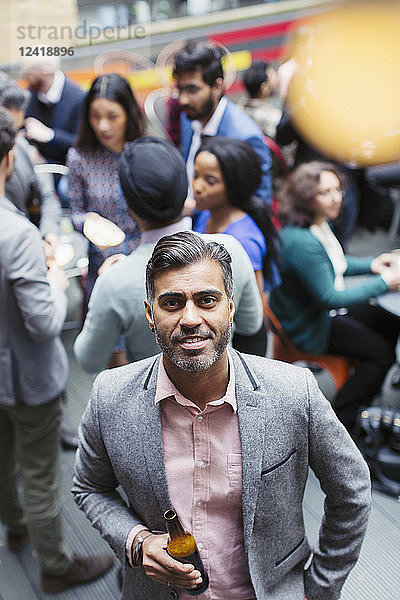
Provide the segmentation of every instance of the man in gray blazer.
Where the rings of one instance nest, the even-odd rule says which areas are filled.
[[[68,372],[67,357],[59,335],[65,319],[67,303],[64,292],[68,283],[63,272],[55,266],[47,270],[40,232],[5,196],[5,182],[13,167],[13,148],[16,134],[10,114],[0,107],[0,518],[7,529],[7,543],[9,550],[18,552],[30,541],[38,556],[41,572],[41,588],[46,592],[57,592],[97,578],[113,565],[112,555],[86,558],[75,556],[65,546],[62,533],[58,481],[58,440],[61,411],[60,395],[66,383]],[[23,486],[24,506],[19,503],[15,476],[17,462]]]
[[[370,505],[370,485],[368,469],[354,443],[338,420],[309,370],[260,357],[241,354],[227,347],[234,310],[230,256],[222,245],[204,240],[191,232],[182,232],[160,239],[146,268],[146,316],[162,351],[161,355],[101,373],[95,381],[89,404],[82,419],[73,488],[76,502],[114,550],[125,570],[122,598],[139,600],[190,599],[186,592],[201,582],[201,575],[192,565],[179,563],[167,554],[163,512],[174,507],[185,529],[192,531],[211,583],[203,598],[265,600],[335,600],[358,556],[367,525]],[[327,497],[319,540],[305,572],[304,567],[311,551],[304,533],[302,502],[309,466],[315,472]],[[123,491],[125,501],[116,489],[119,485]]]

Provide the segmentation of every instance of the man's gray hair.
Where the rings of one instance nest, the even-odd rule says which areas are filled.
[[[21,110],[25,111],[27,105],[29,101],[30,95],[28,91],[19,87],[15,81],[9,78],[7,74],[1,71],[0,72],[0,106],[1,106],[7,109]]]
[[[225,291],[229,299],[232,297],[233,285],[233,281],[231,265],[231,256],[222,244],[215,242],[207,242],[201,236],[190,231],[185,231],[171,235],[162,237],[155,246],[153,253],[147,265],[146,272],[146,290],[148,303],[152,304],[155,296],[154,283],[154,279],[156,274],[169,268],[178,268],[193,264],[203,260],[212,260],[218,262],[221,268],[224,281]]]

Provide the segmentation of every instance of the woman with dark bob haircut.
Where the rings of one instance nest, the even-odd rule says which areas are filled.
[[[297,348],[308,353],[321,354],[325,353],[345,356],[358,360],[354,373],[338,391],[334,400],[334,408],[340,420],[350,431],[353,427],[360,407],[370,404],[373,398],[379,391],[389,369],[395,360],[395,350],[399,328],[398,319],[377,306],[369,303],[370,298],[400,286],[400,273],[396,266],[395,255],[387,253],[376,257],[353,257],[345,254],[329,226],[339,215],[342,202],[343,184],[340,172],[330,163],[316,161],[302,164],[293,171],[282,190],[281,207],[283,228],[280,233],[282,246],[281,255],[281,267],[282,285],[271,292],[270,305],[290,339]],[[345,276],[375,274],[364,282],[347,288]]]
[[[120,156],[126,142],[131,141],[143,135],[144,131],[144,119],[128,82],[117,73],[102,74],[94,80],[84,102],[79,134],[75,147],[70,149],[67,156],[68,176],[68,196],[74,228],[81,233],[86,219],[93,221],[100,215],[118,225],[125,234],[125,239],[121,245],[110,248],[98,247],[90,242],[88,252],[89,262],[87,279],[84,283],[84,293],[86,306],[100,268],[106,258],[114,254],[128,254],[139,244],[140,232],[136,223],[130,214],[120,185],[118,173]],[[116,347],[113,364],[119,364],[118,361],[125,362],[121,344]]]
[[[227,233],[238,239],[246,251],[254,269],[261,296],[280,282],[278,263],[278,255],[276,245],[277,233],[271,220],[269,207],[263,200],[254,194],[261,181],[261,162],[259,157],[249,144],[241,140],[217,136],[209,139],[199,148],[194,161],[193,192],[199,214],[194,226],[194,230],[203,233]],[[263,327],[256,340],[253,335],[250,340],[245,340],[243,336],[234,336],[234,346],[244,352],[265,355],[266,331]]]
[[[70,204],[72,221],[76,230],[82,232],[85,219],[100,215],[112,221],[122,229],[126,236],[125,241],[119,246],[102,250],[90,243],[89,250],[89,271],[85,291],[86,299],[88,300],[100,267],[107,257],[116,253],[129,254],[139,243],[139,229],[128,211],[125,199],[119,182],[118,171],[120,156],[126,142],[131,141],[144,134],[144,118],[128,83],[125,79],[114,73],[100,75],[93,82],[84,103],[80,130],[75,147],[70,149],[67,158],[68,172],[68,196]]]

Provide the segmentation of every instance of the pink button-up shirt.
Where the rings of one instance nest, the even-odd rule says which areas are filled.
[[[206,600],[249,600],[255,598],[244,550],[242,511],[242,481],[241,448],[236,403],[234,370],[230,361],[230,377],[225,396],[219,400],[208,403],[203,411],[179,392],[168,377],[162,361],[160,361],[155,402],[162,402],[162,426],[163,448],[168,486],[173,507],[179,517],[184,528],[192,533],[196,541],[204,565],[209,575],[210,582],[209,589],[201,596]],[[190,596],[181,591],[180,600],[190,600]]]
[[[209,575],[210,586],[202,596],[205,600],[255,600],[255,593],[251,583],[244,549],[242,511],[242,479],[241,448],[235,391],[235,379],[233,366],[229,356],[230,377],[225,397],[208,403],[203,411],[179,392],[169,378],[161,360],[159,365],[155,404],[162,402],[162,437],[164,458],[169,491],[173,507],[179,517],[184,528],[192,533],[196,541],[204,565]],[[144,526],[138,525],[131,530],[127,542],[127,552],[129,557],[133,538]],[[181,591],[179,600],[188,600],[192,597]]]

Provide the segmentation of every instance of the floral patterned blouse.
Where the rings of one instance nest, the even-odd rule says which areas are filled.
[[[124,241],[121,245],[101,250],[90,242],[88,251],[89,263],[88,279],[85,292],[88,299],[97,277],[98,269],[107,257],[116,253],[128,254],[139,245],[140,237],[140,231],[136,223],[129,213],[128,208],[119,181],[118,170],[120,155],[103,148],[97,150],[85,151],[70,148],[67,156],[68,176],[68,195],[71,211],[71,217],[74,228],[82,233],[85,216],[89,212],[95,212],[113,222],[123,230],[126,236]]]

